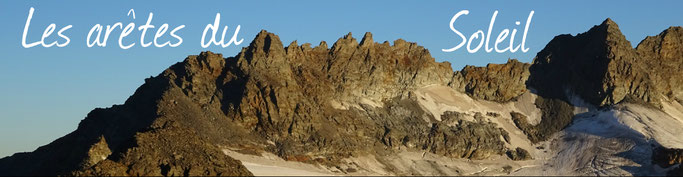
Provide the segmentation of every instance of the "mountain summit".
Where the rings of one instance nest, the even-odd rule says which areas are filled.
[[[682,99],[679,92],[683,91],[680,87],[671,88],[671,84],[680,86],[680,75],[670,75],[672,67],[660,67],[661,55],[651,54],[655,51],[659,51],[662,44],[661,39],[668,33],[680,28],[669,28],[657,36],[645,39],[637,49],[632,48],[630,43],[620,31],[617,24],[610,19],[606,19],[602,24],[593,27],[589,31],[576,36],[562,35],[556,37],[536,56],[531,67],[530,86],[538,89],[540,94],[552,97],[563,97],[567,91],[578,95],[591,104],[601,106],[616,104],[624,100],[631,100],[642,101],[657,105],[662,98]],[[673,66],[678,69],[683,63],[680,58],[668,60],[667,66]],[[669,47],[679,49],[683,47],[678,39],[673,39]]]

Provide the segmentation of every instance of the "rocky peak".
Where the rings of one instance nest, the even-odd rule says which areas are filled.
[[[594,27],[584,35],[590,36],[587,38],[596,38],[596,42],[604,42],[606,46],[610,56],[606,57],[609,59],[635,59],[634,51],[631,44],[622,33],[617,24],[609,18],[608,18],[599,25]]]
[[[298,45],[297,40],[295,40],[291,42],[287,47],[287,48],[294,47],[298,47]]]
[[[366,32],[360,43],[360,46],[364,46],[373,45],[374,43],[372,36],[372,33],[368,32]]]
[[[325,41],[321,41],[317,47],[318,47],[322,48],[327,49],[328,47],[327,43]]]
[[[611,18],[606,18],[601,24],[601,25],[605,25],[618,26]]]
[[[331,49],[334,55],[335,54],[348,54],[355,49],[358,45],[358,43],[355,38],[352,37],[352,33],[350,31],[349,33],[338,39],[333,45]]]
[[[546,47],[537,54],[530,69],[531,75],[529,79],[529,85],[538,90],[540,94],[547,97],[566,99],[567,94],[575,94],[592,104],[600,106],[618,103],[628,96],[647,101],[652,101],[655,95],[651,91],[645,71],[639,60],[639,56],[622,34],[614,21],[607,19],[600,25],[595,26],[588,31],[575,36],[567,35],[556,36]]]
[[[617,23],[612,20],[611,18],[607,18],[599,25],[598,26],[598,27],[603,28],[607,29],[605,30],[611,33],[617,33],[621,34],[620,30]]]
[[[261,30],[256,36],[249,45],[244,53],[244,54],[248,56],[244,58],[251,59],[260,59],[279,60],[284,59],[285,52],[284,47],[278,36],[265,30]],[[246,60],[251,63],[251,60]]]
[[[680,49],[683,45],[683,35],[680,27],[671,27],[656,36],[648,37],[640,43],[636,49],[632,48],[631,44],[620,31],[617,24],[609,18],[600,25],[595,26],[585,33],[581,33],[576,36],[562,35],[556,37],[541,51],[537,55],[530,69],[531,75],[529,81],[530,86],[537,89],[542,96],[566,99],[567,94],[576,94],[588,102],[598,106],[602,106],[614,104],[624,101],[646,102],[657,107],[663,96],[680,100],[683,95],[683,87],[680,86],[683,81],[678,77],[682,74],[679,69],[682,64],[683,53]]]

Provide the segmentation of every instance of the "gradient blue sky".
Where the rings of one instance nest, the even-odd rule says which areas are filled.
[[[300,1],[263,1],[251,3],[227,1],[162,2],[158,1],[0,1],[0,90],[0,157],[21,151],[30,151],[74,130],[87,113],[94,108],[122,104],[147,77],[156,75],[172,64],[183,60],[186,56],[209,50],[229,56],[235,55],[241,47],[247,46],[256,33],[263,29],[278,34],[285,45],[296,39],[301,44],[307,42],[316,45],[322,40],[331,44],[346,33],[352,32],[356,38],[361,38],[364,32],[373,32],[375,41],[391,41],[400,38],[417,43],[428,48],[437,61],[449,61],[457,71],[465,65],[483,66],[487,63],[503,63],[509,58],[516,58],[529,63],[537,52],[554,36],[560,34],[576,34],[585,31],[609,17],[616,21],[627,38],[634,45],[647,36],[657,34],[668,27],[683,25],[682,1],[591,1],[566,2],[526,1],[522,2],[500,1],[477,1],[477,3],[460,1],[356,1],[344,2]],[[154,13],[152,24],[158,26],[168,22],[170,26],[187,25],[179,33],[184,41],[181,46],[174,48],[144,48],[139,45],[127,50],[120,49],[117,44],[118,32],[114,32],[106,48],[86,48],[85,38],[92,25],[135,22],[138,26],[144,24],[150,11]],[[479,29],[486,31],[493,11],[499,10],[492,38],[503,28],[515,28],[514,21],[521,21],[516,43],[520,42],[523,26],[530,11],[535,10],[526,44],[531,50],[526,53],[487,53],[482,50],[474,54],[467,53],[464,48],[452,53],[445,53],[440,49],[454,47],[461,40],[447,27],[451,18],[458,10],[470,10],[469,15],[459,18],[455,27],[468,36]],[[71,38],[71,43],[63,48],[44,48],[40,46],[26,49],[21,46],[21,37],[30,6],[36,8],[28,37],[29,41],[38,41],[43,30],[49,23],[56,23],[58,28],[68,25],[74,26],[65,33]],[[245,40],[240,46],[200,48],[200,37],[205,25],[212,22],[216,13],[222,13],[221,25],[228,25],[231,33],[238,23],[242,27],[239,36]],[[135,9],[137,18],[132,21],[126,14],[130,8]],[[134,31],[130,39],[139,40],[139,32]]]

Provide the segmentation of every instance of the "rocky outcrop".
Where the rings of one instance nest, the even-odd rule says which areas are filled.
[[[536,106],[541,110],[542,114],[541,120],[537,125],[532,125],[527,121],[527,117],[520,113],[514,112],[510,113],[513,123],[528,136],[529,140],[533,143],[535,143],[549,139],[553,134],[563,129],[571,123],[574,116],[573,111],[574,107],[562,100],[557,99],[537,97],[535,101]]]
[[[424,121],[423,117],[428,116],[419,106],[416,102],[407,100],[393,103],[389,103],[383,108],[370,108],[368,105],[363,107],[376,126],[371,129],[378,129],[376,137],[386,147],[397,150],[404,149],[422,150],[449,157],[455,158],[484,159],[494,155],[501,155],[506,152],[505,141],[509,139],[507,132],[492,123],[480,121],[466,121],[453,116],[460,115],[455,112],[449,112],[442,116],[442,119],[449,120],[458,120],[454,125],[451,121],[438,121],[431,123]],[[364,114],[360,109],[357,113]],[[376,142],[366,142],[369,143],[378,143]]]
[[[683,166],[680,165],[683,163],[683,149],[671,148],[662,147],[658,147],[653,149],[652,156],[652,163],[664,168],[668,168],[675,165],[679,165],[678,166],[671,169],[667,172],[667,176],[679,176],[683,175]]]
[[[507,156],[512,160],[517,160],[515,161],[524,160],[531,160],[532,158],[529,152],[522,148],[518,147],[513,150],[508,150],[510,151],[506,152]]]
[[[98,141],[89,148],[86,157],[87,158],[82,161],[83,162],[80,166],[80,168],[87,168],[91,167],[95,165],[103,160],[106,160],[108,156],[112,153],[106,141],[104,136],[101,136]]]
[[[683,64],[683,41],[683,28],[679,26],[680,27],[671,27],[665,30],[656,36],[650,36],[640,42],[636,48],[637,52],[644,62],[643,63],[646,67],[649,75],[652,80],[653,87],[657,89],[657,92],[666,97],[678,100],[680,102],[683,98],[683,72],[680,68]]]
[[[652,159],[654,163],[664,168],[683,163],[683,149],[679,149],[662,147],[659,147],[655,148],[652,155]]]
[[[507,102],[517,97],[527,91],[526,82],[529,76],[529,68],[530,64],[520,62],[515,59],[510,59],[504,64],[489,64],[485,67],[465,66],[462,71],[456,72],[454,80],[451,84],[456,89],[469,94],[470,96],[486,100],[501,102]]]

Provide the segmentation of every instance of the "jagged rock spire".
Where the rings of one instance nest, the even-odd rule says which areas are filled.
[[[372,37],[372,33],[368,32],[366,32],[360,43],[360,46],[368,46],[374,44],[373,38]]]

